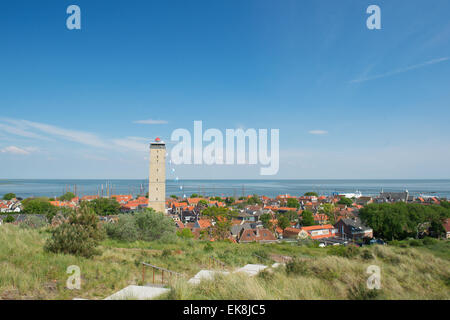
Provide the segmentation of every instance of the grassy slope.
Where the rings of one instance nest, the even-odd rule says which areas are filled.
[[[225,263],[229,271],[250,263],[272,264],[279,256],[290,256],[302,259],[306,267],[303,273],[288,275],[282,267],[272,273],[250,278],[240,275],[225,276],[192,288],[183,280],[174,281],[172,292],[163,298],[174,299],[337,299],[360,298],[410,299],[450,299],[450,270],[449,265],[450,245],[448,241],[425,247],[412,248],[382,247],[378,246],[369,248],[374,258],[366,261],[360,254],[350,259],[327,254],[329,249],[307,247],[289,243],[268,245],[250,244],[213,243],[213,251],[205,250],[206,243],[194,241],[180,241],[175,244],[163,244],[156,242],[122,243],[110,240],[104,242],[101,249],[103,254],[90,260],[74,256],[45,253],[42,248],[48,234],[31,230],[24,230],[12,225],[0,226],[0,298],[19,299],[29,298],[40,299],[103,298],[131,283],[141,284],[141,272],[139,262],[144,261],[183,273],[189,278],[201,269],[209,268],[209,256],[213,255]],[[375,293],[365,289],[366,267],[372,264],[381,266],[382,290]],[[66,269],[69,265],[80,265],[82,277],[82,287],[80,291],[64,289],[67,278]],[[147,272],[147,281],[151,281],[151,273]],[[267,258],[260,260],[254,253]]]

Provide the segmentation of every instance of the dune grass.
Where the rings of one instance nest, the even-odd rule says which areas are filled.
[[[442,241],[422,247],[375,246],[357,249],[349,253],[331,248],[320,248],[294,243],[264,244],[237,244],[226,242],[213,243],[189,240],[180,240],[169,244],[156,241],[130,243],[105,240],[100,247],[102,254],[91,259],[68,255],[48,253],[42,249],[49,234],[43,230],[22,229],[16,226],[7,224],[0,227],[0,299],[71,299],[75,297],[90,299],[102,299],[131,284],[143,285],[141,262],[146,262],[185,274],[184,278],[174,279],[170,284],[171,292],[160,298],[165,299],[450,299],[449,241]],[[198,286],[190,286],[186,281],[202,269],[220,269],[224,267],[210,264],[211,255],[222,262],[227,270],[231,271],[250,263],[270,265],[291,258],[297,262],[292,268],[279,267],[250,278],[241,274],[232,274],[218,277],[213,281],[204,281]],[[368,265],[378,265],[381,269],[381,290],[367,290],[366,285]],[[66,281],[69,276],[66,272],[69,265],[78,265],[81,270],[81,290],[70,290],[66,288]],[[152,282],[152,273],[148,270],[145,282]],[[160,274],[156,274],[156,282],[160,281]]]

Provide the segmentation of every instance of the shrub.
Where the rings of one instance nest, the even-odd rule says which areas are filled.
[[[111,238],[123,241],[127,241],[131,242],[139,240],[139,232],[133,216],[129,215],[120,215],[118,222],[114,223],[106,223],[105,228],[107,235]]]
[[[293,259],[286,264],[286,273],[289,275],[305,275],[309,274],[309,269],[305,260],[303,260]]]
[[[438,240],[430,237],[425,237],[422,241],[424,245],[432,245],[438,242]]]
[[[158,213],[151,209],[131,215],[120,215],[117,223],[106,224],[106,230],[109,237],[113,239],[132,242],[137,240],[148,241],[159,240],[165,243],[171,243],[176,242],[175,231],[175,227],[172,219],[165,216],[161,213]]]
[[[176,233],[179,237],[187,239],[192,238],[194,238],[194,234],[192,232],[189,228],[183,228],[182,230],[178,230]]]
[[[350,245],[351,246],[332,246],[328,249],[328,253],[332,255],[341,256],[341,257],[350,258],[355,257],[358,253],[358,247]]]
[[[82,205],[77,211],[70,216],[68,222],[62,224],[52,231],[52,236],[47,241],[44,247],[46,251],[57,253],[72,254],[89,258],[100,253],[96,248],[104,236],[104,232],[95,213],[91,209],[85,205]]]
[[[43,228],[44,227],[48,225],[47,221],[46,220],[34,215],[31,215],[27,217],[26,218],[23,222],[21,222],[19,226],[22,228],[37,229]]]
[[[372,260],[374,257],[372,253],[368,250],[363,250],[363,253],[362,251],[361,257],[365,260]]]
[[[11,223],[15,222],[15,219],[12,215],[8,214],[6,218],[5,217],[3,221],[6,223]]]
[[[423,245],[422,241],[415,239],[411,239],[413,240],[409,240],[409,245],[413,247],[421,246]]]
[[[349,289],[348,296],[349,299],[354,300],[371,300],[375,299],[379,296],[380,290],[376,289],[369,289],[365,284],[361,283],[360,284],[353,287]]]
[[[213,251],[213,245],[212,247],[211,243],[207,243],[204,247],[203,249],[206,253],[207,252]]]
[[[171,250],[166,248],[166,249],[163,250],[161,255],[162,257],[166,257],[171,256],[172,253]]]

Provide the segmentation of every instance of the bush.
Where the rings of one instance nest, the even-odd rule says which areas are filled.
[[[192,238],[194,238],[194,234],[192,232],[189,228],[183,228],[182,230],[178,230],[176,233],[179,237],[187,239]]]
[[[372,253],[368,250],[364,250],[361,255],[361,257],[365,260],[372,260],[374,257]]]
[[[204,247],[203,249],[205,252],[209,252],[213,251],[213,245],[212,247],[211,243],[207,243]]]
[[[328,254],[349,258],[355,257],[358,253],[358,247],[351,245],[349,246],[331,246],[328,250]]]
[[[105,223],[105,229],[107,234],[110,238],[119,240],[124,241],[133,242],[139,240],[139,232],[133,216],[129,215],[120,215],[118,222],[114,223]]]
[[[175,231],[175,227],[172,219],[154,211],[153,209],[146,209],[148,210],[131,215],[120,215],[117,223],[106,224],[106,230],[109,237],[113,239],[132,242],[137,240],[150,241],[159,240],[166,243],[171,243],[176,242]]]
[[[19,226],[22,228],[33,229],[39,229],[44,227],[48,225],[47,221],[46,220],[34,215],[31,215],[27,217],[26,218],[23,222],[21,222]]]
[[[413,240],[409,240],[409,245],[413,247],[422,246],[423,246],[423,245],[422,241],[415,239],[411,239]]]
[[[83,204],[77,212],[71,215],[68,222],[62,224],[52,231],[52,236],[47,241],[44,248],[47,251],[56,253],[73,254],[88,258],[101,253],[96,248],[101,240],[104,238],[104,232],[95,213],[91,209]]]
[[[23,206],[23,212],[27,214],[42,214],[46,215],[48,222],[51,222],[52,218],[56,215],[57,211],[57,208],[50,203],[48,198],[30,198],[26,199],[22,202]]]
[[[307,265],[306,261],[303,260],[293,259],[286,264],[286,273],[289,275],[305,275],[309,274],[309,269]]]
[[[429,237],[425,237],[422,241],[424,245],[432,245],[438,242],[438,240],[434,238]]]
[[[11,223],[15,222],[15,219],[12,215],[8,214],[6,218],[5,217],[3,221],[6,223]]]

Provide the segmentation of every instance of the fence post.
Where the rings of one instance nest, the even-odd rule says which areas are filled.
[[[143,263],[142,268],[142,282],[144,286],[145,284],[145,266]]]

